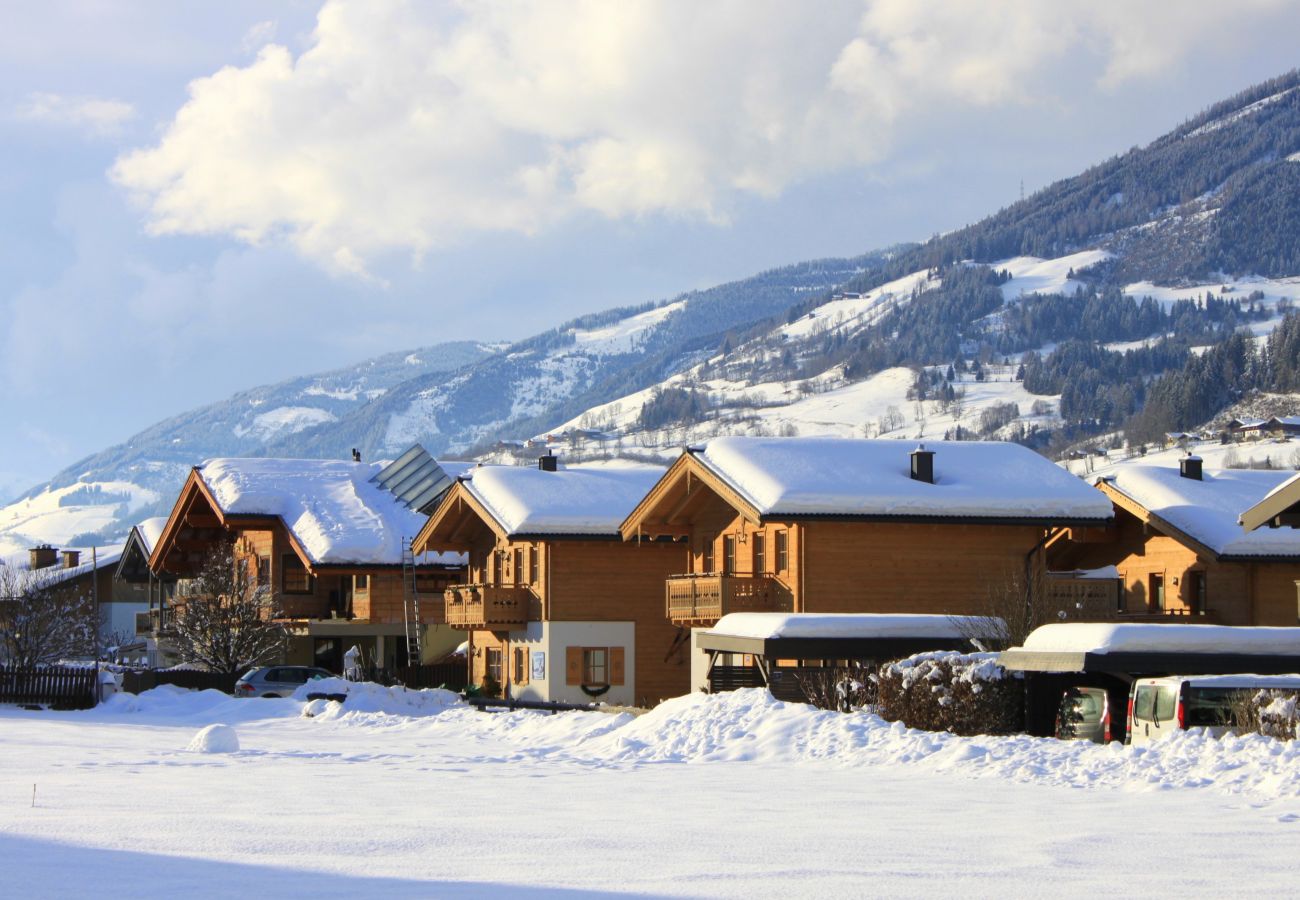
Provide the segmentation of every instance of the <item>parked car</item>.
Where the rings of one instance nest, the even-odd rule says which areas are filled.
[[[1066,690],[1063,694],[1056,720],[1056,737],[1063,740],[1087,740],[1097,743],[1106,743],[1116,738],[1109,697],[1104,687],[1076,686]]]
[[[244,674],[236,683],[234,693],[235,697],[289,697],[299,687],[311,680],[335,677],[333,673],[320,668],[304,666],[282,666],[257,667]]]
[[[1140,745],[1153,742],[1176,730],[1203,727],[1217,737],[1232,730],[1234,723],[1234,706],[1242,696],[1266,689],[1300,691],[1300,675],[1275,675],[1235,674],[1208,676],[1173,676],[1137,679],[1131,689],[1127,712],[1128,730],[1127,743]]]

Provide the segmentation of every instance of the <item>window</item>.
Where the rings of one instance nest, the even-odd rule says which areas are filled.
[[[1169,686],[1162,686],[1157,689],[1154,705],[1154,713],[1155,721],[1163,724],[1171,721],[1175,715],[1177,692],[1176,688]]]
[[[502,652],[500,648],[488,648],[485,652],[485,680],[490,679],[500,685],[502,682]]]
[[[491,584],[500,585],[504,584],[504,551],[494,551],[491,555],[492,567],[492,577]]]
[[[788,533],[783,530],[776,532],[775,536],[776,572],[788,572]]]
[[[1155,694],[1157,690],[1153,687],[1144,687],[1138,687],[1134,708],[1134,718],[1150,721],[1153,717]]]
[[[263,587],[271,587],[270,561],[269,557],[257,556],[255,559],[256,585]]]
[[[1206,613],[1206,585],[1205,572],[1198,570],[1187,572],[1187,594],[1193,613],[1198,615]]]
[[[515,684],[523,684],[527,683],[527,652],[525,648],[521,647],[516,647],[513,651],[513,677],[512,679]]]
[[[734,574],[736,571],[736,539],[734,535],[726,535],[723,540],[724,552],[724,574]]]
[[[1165,591],[1164,578],[1163,574],[1153,574],[1149,574],[1149,600],[1151,609],[1162,612],[1165,608]]]
[[[282,556],[282,589],[285,593],[296,594],[309,594],[314,592],[314,582],[312,577],[296,554],[289,553]]]
[[[512,578],[514,584],[519,585],[524,583],[523,577],[524,571],[524,548],[518,547],[513,550]]]
[[[714,547],[712,541],[707,541],[702,548],[701,559],[701,571],[704,573],[712,573],[714,570]]]
[[[600,685],[608,684],[608,669],[607,662],[608,652],[606,648],[583,648],[583,684]]]
[[[766,565],[765,538],[764,534],[760,533],[756,533],[752,536],[753,568],[753,573],[757,575],[765,574],[767,570]]]
[[[529,548],[529,576],[528,580],[530,584],[537,585],[539,581],[538,575],[539,563],[539,547],[534,545]]]
[[[369,587],[368,579],[368,575],[355,575],[353,585],[354,591],[361,592],[368,591]]]

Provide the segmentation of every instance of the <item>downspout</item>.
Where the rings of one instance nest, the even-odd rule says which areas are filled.
[[[1040,539],[1028,552],[1025,557],[1024,564],[1025,590],[1025,600],[1027,616],[1032,622],[1034,605],[1033,590],[1034,586],[1033,571],[1033,557],[1041,551],[1052,535],[1052,529],[1048,528]]]

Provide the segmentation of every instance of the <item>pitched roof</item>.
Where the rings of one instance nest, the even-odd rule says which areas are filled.
[[[1114,472],[1097,479],[1220,556],[1236,557],[1300,556],[1300,529],[1284,528],[1246,531],[1238,524],[1241,514],[1262,500],[1281,484],[1293,478],[1295,472],[1274,470],[1204,469],[1202,480],[1182,477],[1175,466],[1136,463],[1119,467]]]
[[[380,464],[347,461],[255,458],[221,458],[208,460],[195,470],[225,515],[277,515],[300,543],[314,564],[351,564],[397,565],[403,562],[403,545],[417,534],[426,519],[371,479],[384,467]],[[459,562],[459,554],[448,554],[440,562]]]
[[[528,534],[618,536],[620,524],[664,473],[663,467],[621,463],[578,465],[547,471],[529,467],[489,465],[476,467],[462,477],[462,484],[507,534]]]
[[[1113,514],[1110,504],[1086,483],[1028,448],[1005,442],[926,442],[926,448],[934,452],[934,483],[911,479],[909,454],[915,445],[897,440],[864,440],[833,438],[783,438],[721,437],[691,450],[695,458],[764,516],[838,515],[842,516],[1107,521]]]
[[[148,518],[133,527],[139,536],[146,558],[151,555],[157,543],[168,520],[166,516]]]

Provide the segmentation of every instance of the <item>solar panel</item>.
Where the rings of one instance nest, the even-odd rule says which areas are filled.
[[[408,508],[426,514],[430,513],[440,496],[454,484],[454,480],[444,471],[423,446],[417,443],[410,447],[377,473],[371,481],[391,493]]]

